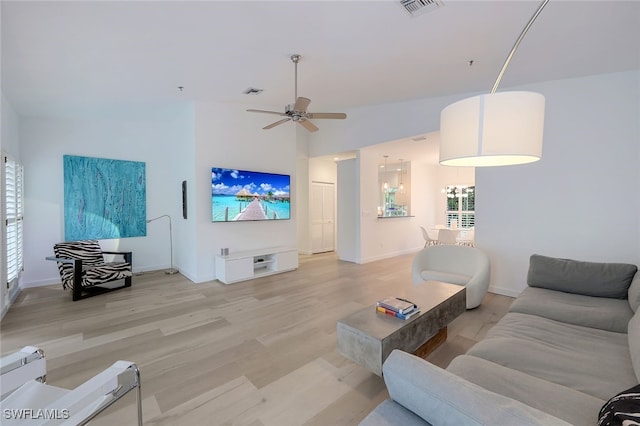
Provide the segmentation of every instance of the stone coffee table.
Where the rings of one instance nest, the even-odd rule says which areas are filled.
[[[337,344],[339,353],[349,359],[365,367],[377,375],[382,377],[382,364],[395,348],[424,357],[445,341],[447,337],[446,327],[454,319],[466,310],[466,287],[435,281],[429,281],[416,286],[408,283],[397,288],[393,294],[380,294],[380,300],[390,296],[408,299],[419,306],[421,312],[407,321],[377,312],[374,304],[362,309],[338,321],[337,326]]]

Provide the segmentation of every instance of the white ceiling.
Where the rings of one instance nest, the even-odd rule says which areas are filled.
[[[348,1],[297,1],[129,1],[125,2],[103,1],[2,1],[2,91],[20,114],[41,114],[63,109],[83,109],[123,103],[160,104],[198,100],[240,103],[260,108],[281,109],[293,100],[293,65],[289,58],[293,52],[303,55],[299,67],[299,95],[311,98],[310,112],[337,111],[350,107],[457,93],[489,90],[514,42],[540,2],[534,1],[473,1],[443,0],[444,7],[418,17],[410,17],[396,0]],[[551,0],[524,40],[503,79],[501,88],[535,82],[640,68],[640,1],[569,1]],[[265,89],[259,96],[241,94],[248,86]]]

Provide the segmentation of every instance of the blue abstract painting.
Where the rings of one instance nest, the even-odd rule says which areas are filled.
[[[142,236],[146,236],[146,197],[145,162],[139,162],[64,155],[63,159],[64,165],[64,215],[65,241],[92,239],[110,239]]]

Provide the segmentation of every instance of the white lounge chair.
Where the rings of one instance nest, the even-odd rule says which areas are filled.
[[[478,248],[456,245],[437,245],[427,247],[418,252],[412,264],[413,285],[420,285],[426,281],[439,281],[466,286],[466,309],[474,308],[480,305],[488,289],[490,282],[490,262],[488,256]]]
[[[32,426],[47,425],[58,425],[71,426],[84,425],[131,390],[137,388],[137,405],[138,425],[142,426],[142,414],[140,380],[140,373],[135,363],[120,360],[74,389],[68,390],[45,384],[46,372],[46,362],[43,350],[33,347],[26,347],[19,351],[3,357],[0,361],[0,409],[3,425],[27,425]]]

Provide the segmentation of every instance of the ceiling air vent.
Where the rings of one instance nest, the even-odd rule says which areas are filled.
[[[442,0],[399,0],[404,9],[412,16],[418,16],[430,12],[439,8],[443,6]]]

